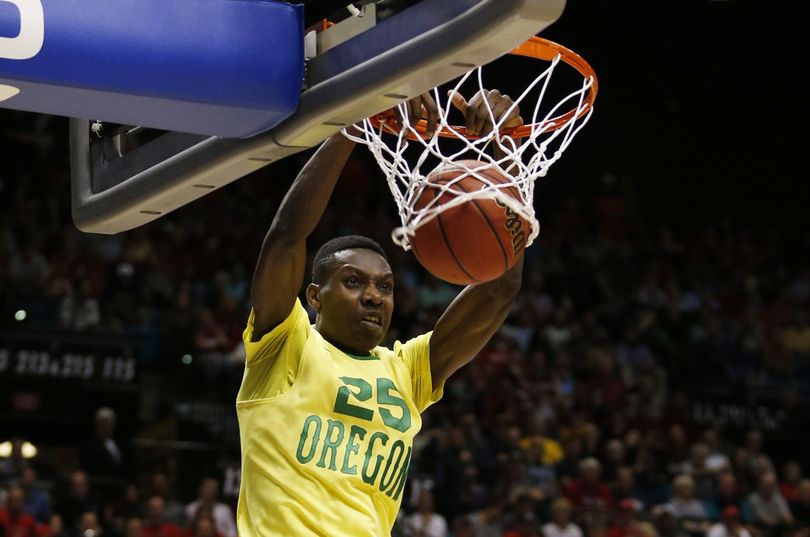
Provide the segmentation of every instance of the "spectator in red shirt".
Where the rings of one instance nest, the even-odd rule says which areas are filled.
[[[799,484],[802,478],[802,470],[799,464],[793,460],[785,464],[783,475],[783,480],[779,487],[783,497],[789,502],[795,502],[798,497],[798,490]]]
[[[618,469],[615,483],[612,490],[614,501],[622,503],[627,500],[632,505],[634,511],[640,511],[644,509],[645,504],[641,499],[641,495],[636,485],[636,478],[632,467],[625,466]]]
[[[9,489],[5,508],[0,509],[0,528],[4,537],[35,537],[36,522],[33,517],[23,512],[23,505],[25,497],[25,493],[21,487],[14,486]]]
[[[159,496],[153,496],[148,499],[146,513],[146,515],[141,533],[142,537],[182,537],[181,529],[176,525],[166,522],[164,500]]]
[[[58,514],[54,513],[51,516],[48,524],[39,524],[36,529],[36,533],[38,537],[65,537],[70,534],[64,527],[63,518]]]
[[[632,527],[635,521],[634,515],[636,505],[634,501],[630,499],[625,499],[619,502],[619,510],[612,526],[608,528],[606,537],[627,537],[633,534]]]
[[[608,487],[600,480],[601,470],[601,464],[594,457],[589,457],[582,460],[579,465],[579,469],[580,477],[572,481],[566,489],[565,493],[571,503],[576,507],[582,507],[601,510],[612,508],[614,504],[614,499]]]
[[[190,528],[183,533],[184,537],[223,537],[216,529],[215,522],[212,516],[201,511],[199,511],[195,517]]]

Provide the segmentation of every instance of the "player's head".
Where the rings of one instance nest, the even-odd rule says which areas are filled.
[[[319,332],[328,340],[344,350],[364,354],[380,343],[389,327],[393,308],[393,275],[385,253],[378,243],[366,237],[353,235],[330,240],[319,249],[313,262],[312,281],[306,291],[308,303],[317,313],[316,325]]]
[[[331,239],[321,246],[314,257],[312,271],[312,282],[319,285],[325,283],[338,268],[342,265],[342,261],[335,255],[344,251],[358,249],[370,250],[378,254],[387,262],[387,257],[385,252],[377,242],[367,237],[359,235],[349,235]]]

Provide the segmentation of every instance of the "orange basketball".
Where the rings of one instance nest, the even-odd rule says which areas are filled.
[[[429,271],[442,280],[461,285],[481,283],[497,278],[514,265],[522,252],[531,231],[528,223],[511,209],[493,199],[474,199],[448,209],[417,229],[411,243],[414,253],[421,264]],[[426,177],[430,184],[441,185],[460,177],[450,188],[457,191],[470,192],[482,189],[486,184],[465,170],[485,166],[484,162],[473,160],[462,160],[439,167]],[[415,204],[415,209],[421,209],[438,196],[437,204],[443,205],[451,201],[457,194],[449,191],[443,192],[437,188],[427,187]],[[499,170],[490,168],[476,172],[494,184],[509,183],[508,178]],[[502,191],[519,200],[517,188],[511,187]]]

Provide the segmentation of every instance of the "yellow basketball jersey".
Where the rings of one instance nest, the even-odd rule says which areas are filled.
[[[432,392],[429,359],[429,333],[402,344],[396,343],[393,350],[378,346],[366,357],[349,355],[330,344],[311,326],[303,306],[298,300],[288,318],[257,342],[253,342],[253,312],[243,336],[248,359],[237,403],[242,453],[242,478],[237,513],[239,537],[304,536],[354,537],[390,535],[401,501],[412,452],[412,440],[421,427],[421,412],[441,397],[442,387]]]

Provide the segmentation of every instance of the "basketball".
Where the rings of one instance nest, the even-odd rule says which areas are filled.
[[[411,241],[412,248],[416,257],[422,266],[438,278],[459,285],[482,283],[499,277],[515,264],[524,248],[531,228],[524,219],[494,198],[488,199],[475,199],[447,209],[417,229]],[[474,160],[461,160],[438,167],[425,178],[432,185],[440,186],[457,179],[450,189],[465,192],[479,191],[486,186],[485,182],[466,171],[486,166],[486,163]],[[416,202],[415,209],[422,209],[439,195],[438,205],[446,205],[458,195],[453,192],[427,187]],[[477,173],[495,184],[504,184],[510,181],[502,171],[490,167]],[[520,199],[517,188],[511,187],[502,190],[516,199]]]

